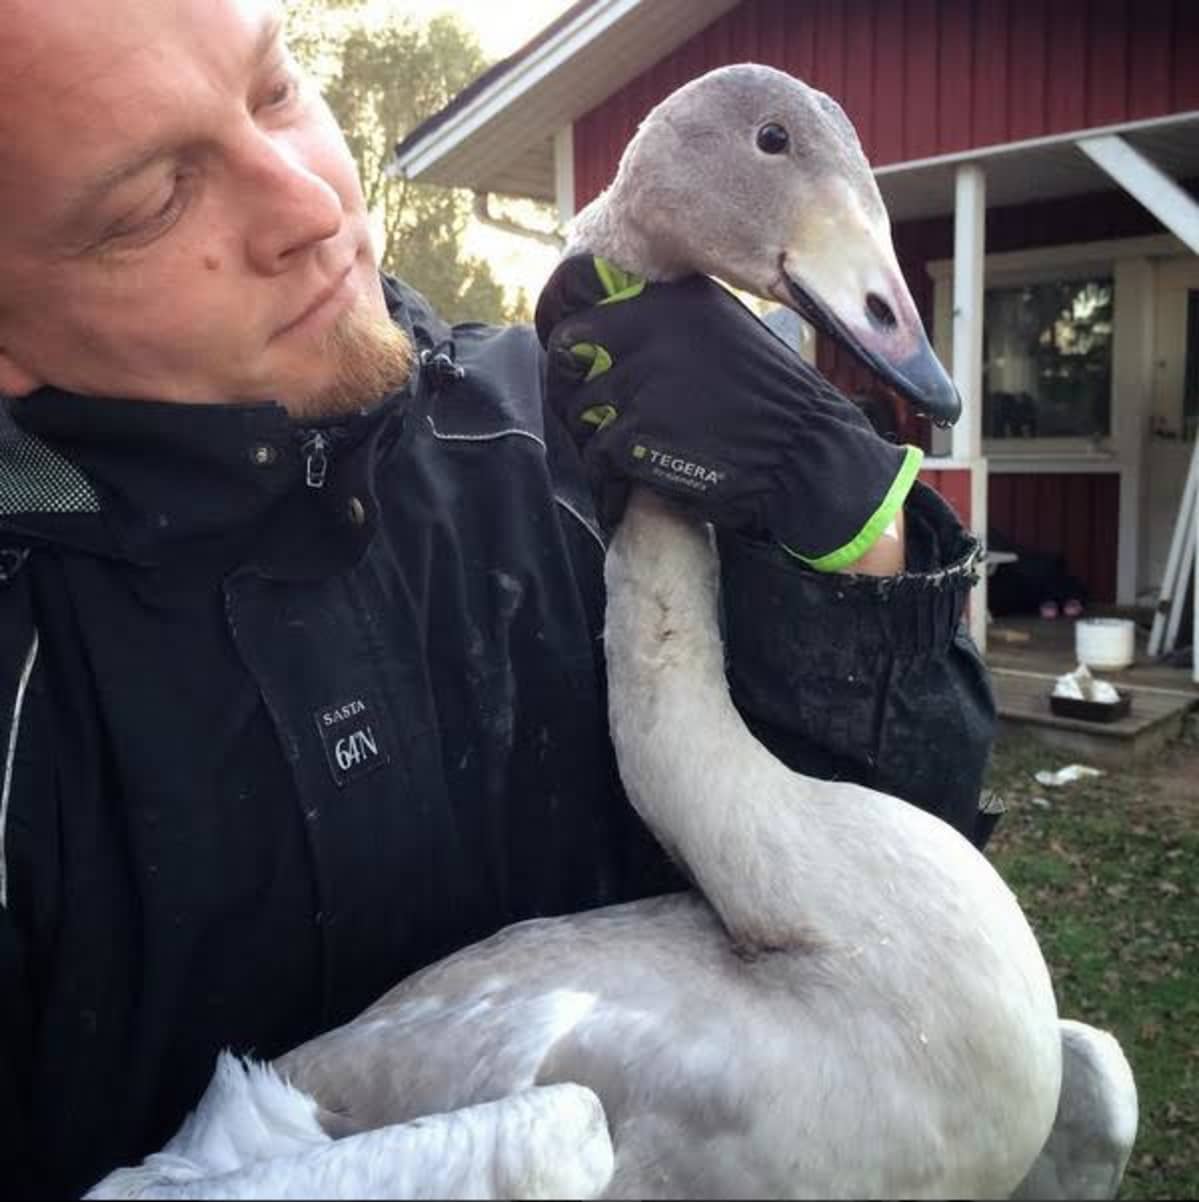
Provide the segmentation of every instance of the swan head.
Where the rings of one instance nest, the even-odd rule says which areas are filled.
[[[662,280],[700,271],[791,308],[846,347],[919,411],[941,424],[956,422],[962,408],[958,393],[931,348],[894,253],[888,214],[853,126],[835,100],[786,73],[758,64],[742,64],[712,71],[677,90],[649,114],[626,149],[613,185],[595,204],[605,210],[609,225],[627,232],[631,256],[644,261],[619,264]]]

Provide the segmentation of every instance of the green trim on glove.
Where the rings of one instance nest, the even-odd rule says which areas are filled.
[[[579,414],[579,422],[596,427],[597,433],[603,430],[619,417],[619,412],[615,407],[609,404],[592,406]]]
[[[576,343],[569,348],[570,354],[581,363],[589,366],[589,371],[582,382],[589,382],[602,375],[611,369],[613,363],[612,356],[604,346],[592,343]]]
[[[619,520],[631,486],[648,486],[680,503],[690,514],[722,528],[782,542],[826,572],[849,566],[884,532],[902,503],[921,462],[915,452],[881,439],[858,408],[769,330],[726,288],[700,274],[671,283],[646,282],[591,254],[577,254],[560,262],[537,302],[537,330],[546,352],[546,400],[579,450],[602,524],[610,530]]]
[[[607,295],[597,303],[604,305],[636,298],[644,291],[647,281],[643,278],[627,271],[598,256],[594,256],[593,261],[597,275]]]
[[[816,558],[808,558],[781,543],[782,549],[814,570],[831,573],[841,571],[862,557],[874,544],[890,524],[902,507],[922,465],[924,453],[920,448],[910,445],[905,448],[905,457],[896,476],[881,503],[862,529],[850,542],[838,549]]]

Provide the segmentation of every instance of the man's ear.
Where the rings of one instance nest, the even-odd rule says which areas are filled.
[[[0,395],[14,398],[25,396],[41,387],[45,382],[32,372],[19,364],[0,343]]]

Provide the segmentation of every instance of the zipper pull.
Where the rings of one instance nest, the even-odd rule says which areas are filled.
[[[456,362],[454,342],[447,340],[433,347],[423,349],[419,357],[421,365],[429,371],[434,383],[434,388],[438,389],[444,384],[457,382],[466,378],[466,370]]]
[[[318,491],[324,486],[328,465],[327,451],[330,443],[321,431],[314,431],[302,445],[302,451],[305,457],[307,487]]]

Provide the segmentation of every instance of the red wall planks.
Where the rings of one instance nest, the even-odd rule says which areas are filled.
[[[970,516],[971,476],[968,470],[949,470],[924,468],[920,473],[920,479],[935,489],[953,508],[964,525],[969,526]]]
[[[811,19],[808,8],[805,4],[803,12],[797,14],[795,3],[791,0],[786,9],[786,28],[785,57],[782,65],[801,78],[807,80],[811,79],[815,61],[815,21]]]
[[[576,126],[576,193],[581,203],[593,197],[610,180],[622,149],[651,104],[688,79],[723,64],[750,59],[782,67],[833,94],[845,106],[872,161],[877,165],[1199,108],[1199,4],[1194,0],[804,0],[742,0],[741,4],[684,44],[679,50],[579,120]]]
[[[975,9],[972,123],[969,145],[980,146],[999,144],[1010,140],[1007,121],[1008,95],[1014,82],[1011,76],[1008,57],[1009,5],[1006,0],[990,0]],[[945,82],[951,86],[957,81],[950,79]]]
[[[992,473],[989,480],[989,526],[1012,542],[1035,550],[1064,552],[1068,572],[1085,582],[1092,602],[1107,603],[1115,601],[1119,500],[1119,478],[1117,474]]]
[[[1086,13],[1078,0],[1063,0],[1051,4],[1049,11],[1047,132],[1079,129],[1085,126],[1086,97],[1087,93]]]
[[[739,20],[732,23],[731,38],[731,62],[753,61],[759,57],[762,45],[759,29],[765,4],[757,3],[746,6]]]
[[[895,5],[905,13],[904,61],[905,69],[903,78],[904,110],[903,157],[910,159],[928,157],[937,153],[939,146],[938,101],[939,97],[938,54],[940,41],[937,0],[907,0],[906,5]],[[876,103],[886,103],[884,95],[877,98]]]
[[[815,16],[815,55],[809,82],[833,96],[843,96],[845,91],[846,63],[846,4],[841,0],[818,0],[802,6]],[[735,19],[743,19],[743,13],[754,1],[744,4],[730,15]]]
[[[974,83],[974,5],[956,0],[940,0],[940,33],[938,59],[940,125],[937,148],[943,152],[968,148],[972,143],[971,118]],[[901,161],[884,143],[872,149],[872,159],[879,163]]]
[[[762,0],[759,30],[759,48],[761,52],[760,61],[777,66],[786,60],[786,33],[787,19],[784,8],[785,0]]]
[[[1180,109],[1199,109],[1199,72],[1196,68],[1197,58],[1196,49],[1199,44],[1199,6],[1192,0],[1176,0],[1174,7],[1174,25],[1171,37],[1172,62],[1171,79],[1174,88],[1173,103]],[[1138,21],[1142,18],[1138,10]]]
[[[1018,85],[1007,89],[1007,136],[1014,141],[1035,138],[1047,130],[1047,86],[1048,22],[1047,9],[1054,0],[1021,0],[1017,20],[1013,21],[1009,33],[1009,66]]]
[[[1129,72],[1128,115],[1130,119],[1140,119],[1166,111],[1174,105],[1185,107],[1171,97],[1171,52],[1173,33],[1171,6],[1158,4],[1139,7],[1129,32]]]
[[[859,135],[867,155],[873,156],[873,148],[882,145],[902,147],[904,136],[904,12],[902,4],[883,2],[867,11],[861,4],[854,7],[858,24],[865,28],[874,27],[874,52],[873,59],[874,87],[868,98],[869,108],[850,107],[849,96],[837,96],[856,125],[860,125]]]
[[[1091,0],[1088,46],[1088,78],[1090,85],[1087,95],[1086,125],[1099,126],[1125,121],[1129,110],[1128,97],[1128,68],[1130,33],[1128,17],[1128,0]]]
[[[876,136],[875,125],[877,111],[874,96],[875,86],[883,86],[875,70],[874,61],[876,28],[868,21],[854,21],[849,24],[846,53],[846,72],[843,97],[845,108],[862,114],[862,122],[857,129],[864,146],[872,143]]]

